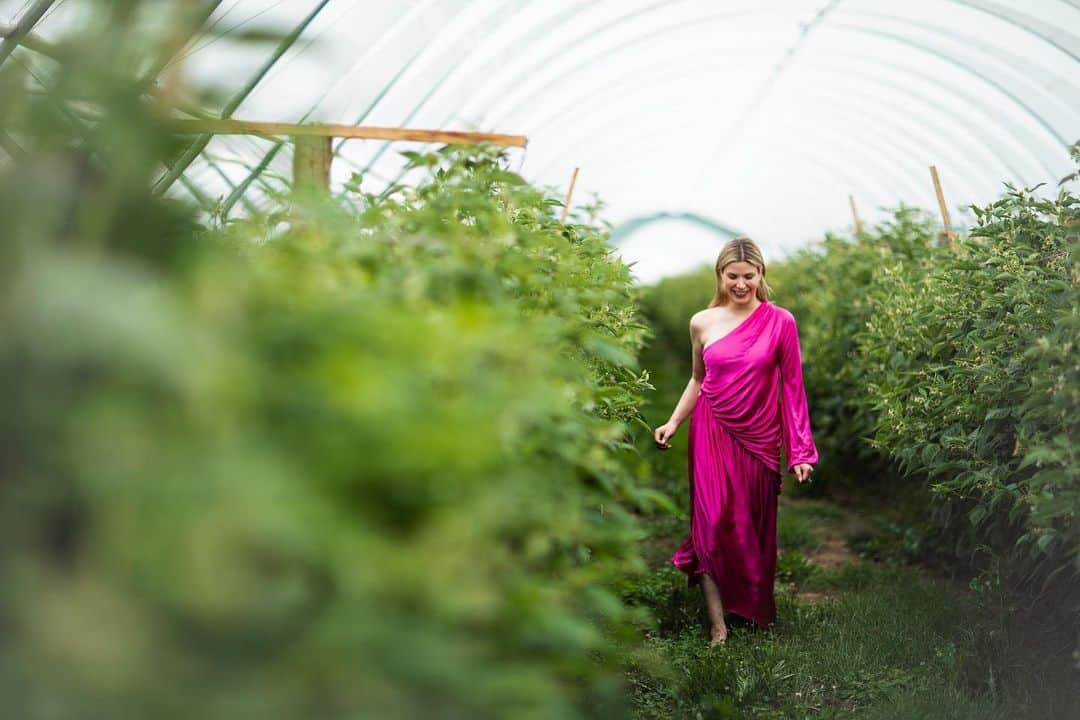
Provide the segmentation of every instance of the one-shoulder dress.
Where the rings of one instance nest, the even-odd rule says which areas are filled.
[[[671,562],[688,575],[688,586],[699,582],[701,573],[708,573],[719,589],[724,610],[747,619],[762,627],[775,621],[774,581],[777,557],[776,518],[780,479],[780,446],[785,446],[788,471],[799,463],[817,464],[818,454],[812,437],[802,372],[801,353],[796,320],[788,310],[763,300],[740,325],[702,349],[705,374],[689,423],[690,535],[675,552]]]

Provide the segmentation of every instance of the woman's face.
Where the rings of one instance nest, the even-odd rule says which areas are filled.
[[[721,285],[732,303],[737,306],[742,305],[748,305],[753,302],[761,277],[757,268],[749,263],[741,261],[730,263],[723,268],[720,275]]]

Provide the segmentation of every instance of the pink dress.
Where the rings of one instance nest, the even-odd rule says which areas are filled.
[[[789,311],[765,300],[733,331],[702,348],[705,376],[690,419],[688,434],[691,518],[689,538],[675,551],[671,563],[688,574],[688,584],[694,584],[707,572],[719,588],[724,609],[765,627],[775,620],[774,581],[777,555],[776,523],[781,441],[786,449],[788,470],[800,463],[817,464],[818,454],[812,438],[802,373],[800,347],[795,319]]]

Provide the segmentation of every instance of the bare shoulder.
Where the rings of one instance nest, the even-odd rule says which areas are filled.
[[[710,315],[711,308],[707,308],[694,313],[691,317],[689,323],[689,328],[692,339],[696,341],[701,336],[708,326],[708,319]]]
[[[711,308],[706,308],[693,314],[690,319],[690,327],[693,329],[701,329],[710,313]]]
[[[693,314],[690,319],[690,327],[694,330],[700,330],[706,328],[711,319],[716,315],[717,311],[722,311],[722,308],[705,308]]]

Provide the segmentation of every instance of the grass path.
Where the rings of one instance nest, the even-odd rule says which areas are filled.
[[[637,718],[906,718],[993,719],[1074,717],[1078,690],[1075,673],[1069,667],[1049,666],[1039,658],[1011,656],[997,617],[980,598],[958,585],[936,579],[917,568],[868,560],[854,550],[874,537],[876,519],[821,500],[784,498],[778,520],[777,624],[768,632],[736,627],[724,648],[707,649],[707,621],[699,588],[687,588],[685,576],[669,564],[670,554],[685,535],[684,521],[669,517],[653,518],[645,551],[652,573],[625,590],[628,598],[651,609],[659,622],[645,634],[645,651],[629,665]]]

